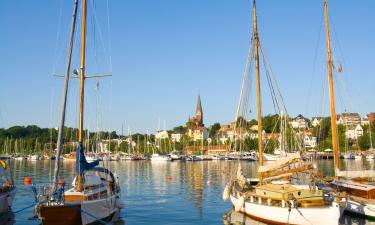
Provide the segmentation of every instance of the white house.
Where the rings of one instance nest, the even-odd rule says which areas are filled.
[[[306,135],[308,134],[304,135],[303,142],[305,148],[315,148],[317,145],[317,138],[311,135]]]
[[[208,137],[208,132],[207,128],[203,127],[197,127],[193,129],[188,129],[188,136],[192,138],[195,141],[205,139],[209,138]]]
[[[346,138],[350,139],[354,139],[355,140],[359,137],[363,135],[363,129],[361,125],[359,124],[355,125],[357,126],[348,126],[348,127],[345,133],[346,137]]]
[[[169,138],[169,135],[167,131],[165,130],[161,130],[163,131],[158,131],[155,135],[155,139],[159,140],[160,139],[164,139]]]
[[[314,127],[319,126],[317,125],[321,125],[320,124],[323,119],[323,117],[313,117],[311,121],[311,125]]]
[[[288,123],[293,127],[291,128],[300,129],[304,129],[308,127],[308,121],[309,123],[308,119],[307,119],[300,114],[298,116],[292,119],[293,120]]]
[[[175,142],[180,142],[180,141],[183,136],[183,134],[179,133],[174,133],[172,134],[171,135],[172,141]]]
[[[345,126],[355,126],[359,124],[361,124],[361,118],[358,113],[344,113],[337,115],[337,124],[341,124]]]
[[[370,123],[369,120],[367,116],[365,116],[361,118],[361,125],[363,126],[367,125],[367,127]]]

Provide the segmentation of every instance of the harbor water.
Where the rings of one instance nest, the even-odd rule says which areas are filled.
[[[203,161],[193,162],[177,161],[171,162],[161,161],[157,162],[145,161],[122,161],[110,162],[111,171],[115,171],[120,180],[122,196],[125,206],[121,211],[120,220],[114,224],[164,224],[262,224],[233,211],[231,203],[222,201],[222,192],[227,181],[234,176],[237,166],[237,161],[222,161]],[[32,176],[34,185],[48,185],[52,175],[54,161],[42,160],[40,161],[12,161],[14,169],[14,178],[18,191],[13,206],[13,215],[8,224],[39,224],[38,220],[30,218],[33,212],[33,207],[28,207],[34,203],[34,197],[31,189],[23,184],[23,178]],[[362,169],[374,169],[375,165],[374,161],[358,160],[347,160],[342,162],[343,166],[349,170]],[[61,178],[64,178],[67,184],[71,183],[75,173],[75,161],[64,161],[61,170]],[[333,175],[333,160],[320,160],[316,163],[325,175]],[[245,175],[252,177],[256,177],[257,162],[243,162],[241,164]],[[375,224],[374,222],[344,216],[340,221],[344,224]]]

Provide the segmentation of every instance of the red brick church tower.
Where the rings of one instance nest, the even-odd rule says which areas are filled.
[[[195,120],[196,126],[200,127],[204,127],[203,120],[203,112],[201,102],[200,95],[198,95],[196,111],[196,115]]]

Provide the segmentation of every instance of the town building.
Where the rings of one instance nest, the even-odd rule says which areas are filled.
[[[317,146],[317,137],[316,137],[311,134],[304,134],[303,141],[303,143],[304,147],[309,149],[314,148]]]
[[[162,131],[157,131],[156,135],[155,133],[155,138],[156,140],[165,139],[169,138],[169,135],[167,131],[165,130],[160,130]]]
[[[370,112],[372,113],[367,114],[368,119],[370,124],[372,125],[375,119],[375,113],[374,112]]]
[[[317,125],[321,125],[320,124],[324,118],[325,117],[313,117],[311,121],[311,125],[314,127],[319,126]]]
[[[368,116],[367,115],[361,118],[361,126],[369,126],[370,122]]]
[[[290,124],[292,128],[297,129],[304,129],[308,127],[309,120],[301,115],[300,113],[298,116],[292,119],[289,123]]]
[[[362,136],[364,131],[363,130],[362,126],[359,124],[355,125],[347,126],[346,133],[345,131],[346,138],[350,139],[357,140],[358,137]]]
[[[178,133],[173,133],[172,135],[171,133],[171,138],[173,142],[180,142],[184,134]]]
[[[195,141],[204,139],[208,138],[208,132],[207,128],[205,128],[203,121],[203,111],[201,102],[200,95],[198,95],[196,111],[195,117],[189,117],[188,122],[188,126],[187,135]]]
[[[361,124],[361,118],[359,114],[357,113],[342,113],[337,115],[337,124],[340,124],[346,126],[355,126],[359,124]]]

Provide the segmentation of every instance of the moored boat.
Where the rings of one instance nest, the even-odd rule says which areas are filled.
[[[6,161],[0,160],[0,214],[6,213],[10,211],[12,206],[13,201],[17,191],[17,189],[12,180],[10,174],[10,169],[7,164]]]
[[[99,161],[87,162],[83,147],[84,139],[84,101],[85,79],[93,76],[85,76],[86,66],[86,32],[87,10],[87,0],[81,0],[81,12],[80,17],[82,21],[81,28],[81,54],[80,71],[74,70],[73,72],[80,80],[78,138],[78,147],[75,153],[64,155],[64,160],[75,160],[76,166],[76,173],[70,189],[64,180],[59,179],[60,159],[62,151],[64,134],[65,116],[71,64],[74,42],[74,38],[77,16],[78,4],[78,0],[74,0],[73,12],[69,42],[66,73],[64,77],[64,84],[60,122],[58,132],[57,150],[53,180],[48,187],[43,187],[41,193],[37,193],[36,197],[38,201],[34,212],[43,225],[76,224],[85,224],[105,223],[116,219],[123,205],[120,198],[120,188],[118,178],[110,171],[108,162],[102,162],[103,166],[99,167]],[[98,75],[93,77],[101,77],[105,76]]]
[[[156,154],[152,154],[150,160],[153,161],[171,161],[173,160],[170,156],[166,155],[162,155],[155,153]]]

